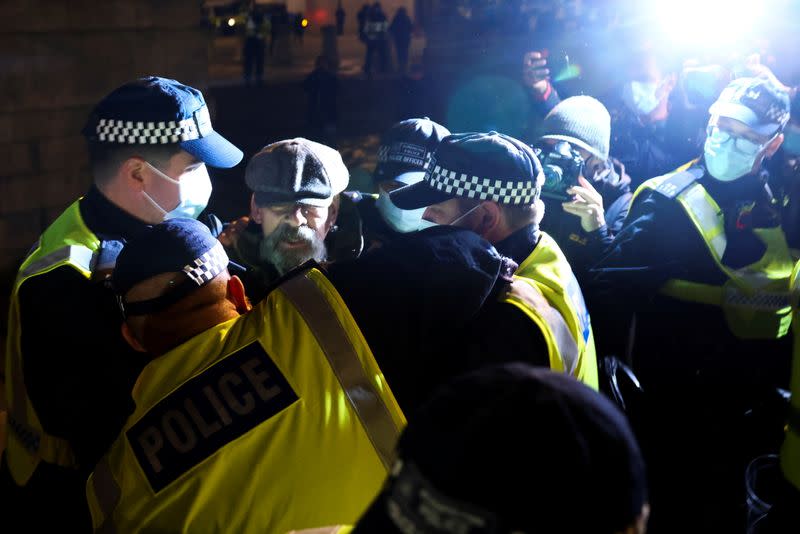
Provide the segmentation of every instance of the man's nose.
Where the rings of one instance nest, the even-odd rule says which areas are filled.
[[[307,220],[303,213],[303,208],[300,206],[296,206],[287,216],[288,221],[294,226],[298,227],[303,225],[307,225]]]

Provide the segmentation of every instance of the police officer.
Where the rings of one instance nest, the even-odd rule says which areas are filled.
[[[397,234],[415,231],[428,225],[422,219],[423,208],[416,210],[403,210],[394,205],[388,195],[392,190],[421,181],[429,164],[433,152],[441,140],[451,133],[445,127],[425,117],[402,120],[396,123],[383,134],[378,151],[378,162],[372,176],[378,191],[377,195],[352,191],[345,193],[357,206],[360,216],[366,251],[391,239]]]
[[[758,433],[744,433],[744,415],[762,403],[773,387],[787,385],[790,351],[787,333],[792,320],[789,302],[790,276],[794,263],[782,224],[781,206],[772,196],[762,164],[779,149],[789,114],[789,96],[766,78],[740,78],[730,83],[709,110],[708,135],[702,156],[686,169],[647,181],[636,191],[626,225],[617,236],[608,255],[598,264],[596,285],[620,311],[627,309],[636,312],[635,335],[629,342],[632,350],[630,355],[648,397],[649,418],[642,423],[654,473],[654,505],[654,521],[665,521],[692,496],[706,500],[703,510],[695,509],[700,528],[743,525],[737,504],[744,499],[738,477],[743,471],[741,457],[753,457],[748,448],[765,446],[757,441]],[[683,433],[663,426],[664,417],[679,416]],[[697,437],[689,443],[684,438],[686,431]],[[696,482],[686,486],[686,477]]]
[[[144,362],[126,346],[119,334],[120,321],[113,293],[107,288],[107,279],[122,243],[150,226],[172,217],[196,217],[205,207],[213,188],[205,165],[231,168],[241,160],[242,152],[213,130],[208,109],[200,91],[167,78],[148,77],[131,81],[112,91],[95,106],[83,131],[87,140],[93,182],[86,194],[72,204],[46,229],[20,267],[12,292],[5,362],[5,400],[8,404],[7,445],[2,471],[23,501],[4,502],[8,514],[16,515],[28,526],[82,526],[87,514],[83,487],[86,475],[117,434],[132,408],[130,390]]]
[[[369,9],[366,15],[363,33],[366,46],[365,60],[363,68],[364,72],[368,77],[372,77],[373,58],[377,53],[379,62],[379,69],[381,73],[386,73],[389,67],[388,46],[388,33],[389,23],[385,14],[379,2],[375,2]]]
[[[325,145],[302,138],[293,138],[279,141],[266,146],[250,159],[245,170],[245,181],[252,192],[250,203],[250,216],[241,219],[228,226],[220,238],[234,261],[246,268],[246,272],[240,273],[245,281],[251,299],[258,302],[265,295],[268,287],[280,276],[308,260],[323,261],[329,258],[326,240],[337,219],[339,204],[338,196],[346,187],[349,181],[349,173],[337,151]],[[359,235],[359,245],[353,254],[357,255],[361,248]]]
[[[320,270],[307,267],[296,272],[252,309],[241,281],[227,271],[228,259],[222,246],[198,220],[176,219],[159,224],[128,243],[120,254],[113,279],[125,316],[123,335],[130,345],[151,357],[133,392],[136,410],[89,480],[86,486],[95,530],[136,531],[235,530],[239,532],[285,532],[291,527],[354,521],[378,489],[392,462],[393,447],[405,420],[364,338],[338,293]]]
[[[354,261],[333,263],[328,273],[308,264],[288,273],[261,302],[250,309],[242,282],[228,273],[225,251],[200,224],[184,219],[165,222],[125,246],[113,277],[127,317],[123,332],[129,343],[150,358],[133,393],[137,410],[89,481],[88,490],[95,529],[136,530],[191,530],[235,526],[237,531],[284,532],[289,528],[353,521],[377,490],[388,469],[395,440],[405,422],[401,411],[412,413],[435,385],[477,364],[461,342],[477,329],[469,322],[497,289],[506,288],[504,261],[489,244],[471,232],[455,228],[432,228],[428,236],[402,237]],[[529,360],[529,340],[522,331],[519,346],[507,351],[503,338],[514,338],[515,331],[500,336],[484,323],[494,341],[478,349],[484,361],[501,358]],[[376,283],[388,261],[407,284]],[[372,298],[367,304],[355,297],[355,288],[366,289]]]
[[[546,301],[532,307],[520,302],[512,302],[527,313],[541,328],[547,341],[551,368],[566,370],[593,387],[598,388],[597,366],[592,329],[581,291],[567,260],[554,240],[538,228],[545,210],[539,197],[544,178],[541,165],[532,149],[517,139],[495,132],[454,134],[446,137],[435,152],[423,181],[392,191],[389,198],[401,209],[417,209],[427,206],[422,218],[438,224],[468,228],[494,244],[500,254],[509,257],[519,265],[516,275],[530,284]],[[570,361],[558,340],[565,341],[577,348],[577,360]],[[559,326],[564,321],[569,333]]]

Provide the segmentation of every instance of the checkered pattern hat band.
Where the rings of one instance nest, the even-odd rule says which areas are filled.
[[[228,257],[221,243],[217,242],[212,248],[191,263],[183,267],[183,272],[194,282],[200,287],[211,280],[227,268],[229,261]]]
[[[199,139],[213,132],[208,108],[204,106],[193,113],[192,117],[178,121],[160,121],[156,122],[128,121],[101,118],[94,129],[99,141],[104,142],[132,144],[172,144]]]
[[[381,145],[378,150],[378,162],[383,163],[390,162],[414,166],[424,170],[428,168],[431,159],[432,153],[423,146],[411,143],[403,142],[395,142],[390,144]]]
[[[217,242],[213,247],[189,264],[183,267],[182,271],[187,275],[189,279],[159,297],[142,301],[127,302],[122,296],[118,297],[118,304],[125,317],[152,314],[170,307],[193,291],[209,282],[226,269],[229,262],[228,257],[221,243]]]
[[[425,179],[432,188],[454,196],[494,201],[501,204],[514,205],[527,205],[538,199],[540,190],[533,181],[525,180],[508,180],[487,178],[472,176],[443,168],[434,162]]]

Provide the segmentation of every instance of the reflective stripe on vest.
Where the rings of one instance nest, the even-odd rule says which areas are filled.
[[[579,349],[574,337],[562,315],[550,305],[532,281],[516,277],[509,287],[503,299],[516,304],[524,311],[531,310],[535,312],[529,315],[540,327],[545,337],[551,356],[551,369],[572,375],[576,372],[579,359]]]
[[[394,423],[388,409],[365,373],[360,361],[329,303],[321,293],[319,287],[306,276],[296,276],[284,283],[281,289],[301,314],[319,342],[346,395],[357,413],[369,437],[387,470],[391,469],[395,459],[395,448],[400,430]]]
[[[785,478],[800,492],[800,325],[797,321],[800,321],[800,261],[794,267],[791,277],[791,289],[793,316],[792,328],[793,340],[793,357],[790,384],[791,394],[787,429],[780,453],[780,466]]]
[[[752,233],[766,245],[766,251],[759,261],[740,269],[732,269],[721,262],[727,246],[724,216],[719,206],[700,183],[694,182],[674,197],[684,210],[703,240],[712,259],[729,280],[723,286],[711,285],[683,279],[670,279],[658,290],[661,294],[680,300],[710,305],[721,308],[732,333],[740,338],[759,339],[776,339],[786,334],[791,322],[789,299],[789,279],[793,265],[790,252],[781,228],[755,228]],[[646,189],[664,188],[674,176],[666,176],[650,180],[641,186]]]
[[[88,482],[86,492],[94,528],[122,531],[186,531],[285,532],[291,529],[354,523],[382,486],[399,435],[406,422],[357,325],[335,289],[320,271],[313,269],[286,280],[246,314],[209,329],[147,364],[132,391],[136,410]],[[241,506],[240,502],[261,502],[258,507]]]
[[[117,533],[111,516],[119,501],[121,496],[121,491],[119,486],[114,478],[108,463],[108,457],[103,457],[95,468],[89,482],[90,488],[98,502],[100,508],[103,512],[103,520],[99,527],[94,530],[98,533],[109,534]]]
[[[586,307],[580,287],[565,256],[555,241],[545,232],[541,232],[540,239],[530,256],[521,263],[515,275],[533,284],[565,322],[578,349],[577,362],[563,361],[561,354],[555,354],[553,349],[558,347],[554,342],[551,346],[551,369],[567,369],[574,367],[573,375],[594,389],[598,389],[599,385],[596,354],[590,317]],[[556,335],[552,333],[552,339],[556,339]]]
[[[66,440],[45,433],[27,394],[22,367],[18,293],[21,286],[26,280],[63,266],[70,266],[87,279],[91,278],[94,253],[99,246],[99,239],[83,224],[77,200],[59,216],[45,231],[20,268],[12,290],[7,343],[4,366],[6,377],[4,396],[8,405],[6,457],[10,472],[17,484],[22,486],[26,484],[41,461],[65,467],[75,467],[75,459],[70,446]]]

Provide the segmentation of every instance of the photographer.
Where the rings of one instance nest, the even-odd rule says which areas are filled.
[[[545,182],[542,193],[547,215],[542,222],[542,228],[557,241],[570,263],[580,283],[590,267],[601,258],[604,250],[622,226],[631,202],[630,180],[623,165],[608,156],[611,133],[610,115],[603,104],[590,96],[575,96],[563,100],[548,113],[542,124],[543,135],[536,142],[545,173]]]

